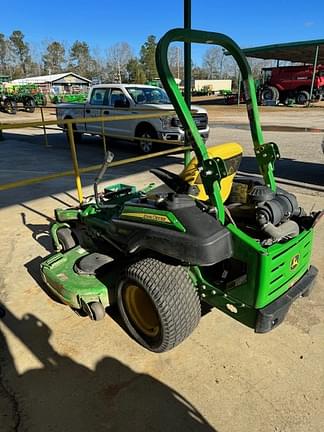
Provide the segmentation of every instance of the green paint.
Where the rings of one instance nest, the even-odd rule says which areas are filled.
[[[100,280],[96,276],[86,275],[79,275],[74,270],[75,262],[89,253],[78,245],[69,251],[62,253],[58,253],[49,256],[46,260],[41,263],[41,273],[44,280],[47,285],[62,302],[72,307],[77,309],[81,308],[81,301],[88,303],[94,301],[100,301],[105,308],[109,305],[108,292],[109,283],[105,277]]]

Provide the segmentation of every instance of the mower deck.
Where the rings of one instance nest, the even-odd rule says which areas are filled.
[[[44,281],[53,292],[63,303],[67,304],[73,308],[78,309],[82,308],[84,304],[88,304],[92,302],[99,302],[105,307],[109,306],[108,288],[109,284],[107,276],[105,271],[103,271],[103,266],[95,269],[95,274],[91,274],[84,272],[76,271],[77,264],[80,260],[93,255],[80,246],[77,246],[72,249],[63,253],[59,252],[51,255],[44,260],[41,264],[41,274]],[[109,267],[109,263],[104,264],[105,268]]]

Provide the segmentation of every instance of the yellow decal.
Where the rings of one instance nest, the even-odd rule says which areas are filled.
[[[121,216],[138,218],[145,219],[151,221],[165,223],[172,223],[167,216],[155,214],[143,213],[136,213],[130,212],[132,213],[122,213],[122,215]]]
[[[293,270],[298,266],[300,258],[300,255],[298,254],[294,256],[291,261],[290,266],[291,270]]]

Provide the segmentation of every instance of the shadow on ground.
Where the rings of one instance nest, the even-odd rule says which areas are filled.
[[[275,176],[279,178],[290,180],[302,183],[308,183],[312,185],[324,187],[324,167],[323,163],[319,163],[305,162],[297,160],[285,158],[283,158],[275,162]],[[240,170],[254,174],[260,174],[257,166],[255,157],[248,156],[244,156],[240,166]]]
[[[50,146],[45,148],[43,136],[38,131],[33,135],[4,133],[5,140],[0,143],[0,184],[41,176],[73,169],[70,150],[64,134],[60,132],[52,132],[48,136]],[[1,192],[0,208],[35,199],[75,189],[75,177],[71,176],[43,182],[28,186]],[[116,167],[107,172],[105,180],[111,182],[125,176],[137,174],[147,171],[152,168],[167,165],[173,163],[183,164],[183,154],[175,156],[163,156]],[[83,140],[76,148],[80,168],[103,163],[104,155],[102,140],[98,137],[85,136]],[[124,141],[110,140],[107,147],[115,154],[115,160],[119,160],[140,155],[136,144]],[[92,185],[97,173],[82,174],[82,186]],[[166,150],[170,147],[166,145],[156,150]]]
[[[106,357],[100,360],[93,370],[75,361],[67,355],[56,352],[50,344],[51,329],[34,315],[28,314],[19,319],[7,309],[5,315],[0,322],[38,359],[42,366],[19,374],[15,367],[15,361],[9,349],[5,336],[0,331],[0,341],[1,349],[0,356],[2,372],[0,379],[12,410],[11,424],[15,430],[21,427],[25,430],[89,431],[93,430],[97,432],[106,431],[122,432],[152,431],[216,431],[187,400],[171,388],[149,375],[138,373],[114,358]],[[9,424],[8,418],[4,418],[1,425]],[[7,432],[12,429],[1,430]]]

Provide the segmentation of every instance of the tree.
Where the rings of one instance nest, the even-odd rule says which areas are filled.
[[[132,50],[129,44],[125,42],[120,42],[112,46],[108,51],[108,60],[107,64],[112,80],[119,83],[124,82],[127,78],[127,65],[130,60],[133,56]]]
[[[73,71],[79,74],[88,78],[92,78],[92,75],[95,68],[94,61],[91,57],[89,47],[87,43],[83,41],[75,41],[70,50],[70,55],[69,68]]]
[[[128,81],[134,83],[140,84],[144,84],[147,81],[143,66],[139,61],[137,58],[133,58],[131,59],[130,59],[126,67],[128,75]]]
[[[30,53],[29,46],[24,40],[24,35],[20,30],[16,30],[12,32],[9,38],[10,44],[10,48],[23,74],[26,75],[28,70],[28,66],[30,66],[31,62],[31,58]]]
[[[211,47],[206,50],[206,51],[203,57],[203,66],[206,70],[207,71],[208,79],[213,79],[217,78],[220,74],[220,66],[222,61],[223,53],[221,48],[219,47]]]
[[[151,36],[148,36],[147,40],[142,46],[140,52],[140,62],[142,63],[146,77],[150,80],[158,77],[155,60],[155,53],[157,44],[156,41],[156,37],[153,35],[149,35]]]
[[[178,46],[171,46],[168,51],[168,61],[170,68],[171,71],[174,77],[181,79],[183,79],[184,71],[184,63],[183,48]]]
[[[6,74],[8,72],[7,67],[7,59],[8,47],[8,43],[6,39],[4,34],[0,33],[0,71],[2,74]]]
[[[208,77],[208,72],[203,68],[197,65],[193,65],[192,70],[192,79],[198,79],[196,80],[207,79]]]
[[[50,74],[62,72],[64,61],[65,63],[65,48],[60,42],[54,41],[48,45],[46,51],[42,57],[45,72]]]

